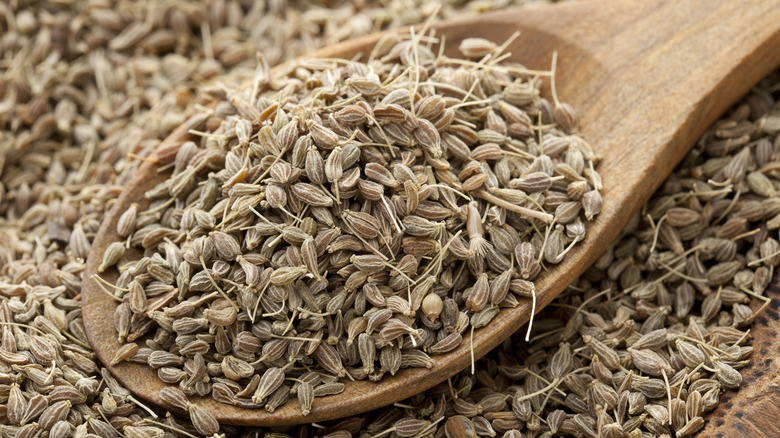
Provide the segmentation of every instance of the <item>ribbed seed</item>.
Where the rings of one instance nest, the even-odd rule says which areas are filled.
[[[342,377],[345,373],[340,357],[334,347],[326,343],[320,343],[318,347],[313,351],[313,356],[324,369],[330,373],[339,377]]]
[[[330,395],[334,395],[339,394],[345,390],[345,384],[338,382],[331,382],[325,383],[319,385],[314,388],[314,397],[322,397]]]
[[[584,341],[610,370],[618,370],[621,366],[619,357],[616,351],[610,348],[600,341],[588,335],[583,336]]]
[[[308,415],[311,411],[312,406],[314,398],[314,390],[312,384],[309,382],[302,382],[298,387],[297,392],[297,396],[301,409],[302,413],[304,416]]]
[[[645,349],[639,349],[629,348],[628,350],[635,366],[641,371],[650,375],[657,376],[661,375],[663,371],[670,372],[671,368],[667,362],[657,353],[651,350]]]
[[[550,374],[553,379],[561,379],[571,370],[574,364],[572,354],[568,343],[562,343],[559,347],[555,354],[554,354],[550,363]]]
[[[105,272],[106,270],[114,265],[124,256],[125,252],[125,247],[123,242],[113,242],[106,248],[100,265],[97,270],[101,273]]]
[[[205,409],[191,403],[187,408],[189,412],[190,419],[193,425],[198,432],[206,436],[210,436],[219,432],[219,424],[213,414]]]
[[[456,332],[448,335],[444,338],[432,346],[428,348],[428,352],[434,354],[438,354],[445,353],[451,351],[457,347],[461,342],[462,338],[460,334]]]
[[[299,198],[304,203],[314,207],[329,207],[334,204],[332,198],[319,188],[310,184],[301,182],[293,185],[292,190],[293,194]]]
[[[134,202],[120,217],[117,223],[117,234],[121,237],[126,237],[131,235],[135,230],[136,223],[138,210],[138,205]]]
[[[466,303],[467,308],[474,311],[479,311],[483,309],[489,300],[490,292],[489,284],[487,274],[482,273],[476,280]]]
[[[395,433],[399,436],[404,438],[408,438],[414,436],[423,430],[427,426],[430,424],[428,421],[412,418],[402,418],[394,423]]]
[[[22,420],[27,407],[27,401],[24,397],[21,390],[17,384],[12,384],[10,390],[7,402],[7,412],[6,414],[11,425],[12,424],[18,426],[22,425]]]

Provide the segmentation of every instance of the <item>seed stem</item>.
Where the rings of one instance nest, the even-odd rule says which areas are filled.
[[[474,327],[472,324],[470,332],[470,347],[471,369],[471,374],[475,376],[475,362],[474,347],[473,343],[474,331]]]
[[[48,334],[35,327],[29,325],[11,322],[0,321],[0,325],[4,325],[13,326],[31,329],[36,331],[42,335]]]
[[[549,385],[544,388],[529,394],[524,395],[517,399],[517,402],[521,402],[532,398],[538,395],[541,395],[554,388],[562,381],[560,378],[555,378]]]
[[[129,289],[123,289],[116,286],[110,284],[110,283],[103,279],[97,274],[93,274],[92,278],[97,280],[97,284],[102,291],[112,299],[121,303],[123,300],[113,294],[105,288],[104,284],[115,288],[122,291],[129,292]]]
[[[531,332],[533,323],[533,319],[535,315],[536,311],[536,293],[535,286],[534,284],[531,290],[532,298],[532,304],[531,315],[529,319],[527,333],[526,331],[525,342],[529,342]]]
[[[131,395],[127,395],[127,399],[131,400],[132,402],[147,412],[154,418],[159,418],[157,414],[150,408],[141,402]]]
[[[704,278],[694,278],[680,272],[671,266],[659,260],[659,264],[664,268],[672,273],[685,280],[697,283],[705,283],[707,280]]]
[[[240,312],[240,309],[238,305],[232,301],[232,299],[222,290],[214,279],[206,266],[205,260],[202,255],[199,258],[205,273],[211,282],[215,287],[220,294],[232,305],[237,312]]]
[[[757,266],[766,261],[778,255],[780,255],[780,250],[777,251],[772,253],[762,258],[753,261],[748,263],[747,266],[750,267]],[[756,232],[757,232],[761,231],[757,229]]]
[[[671,425],[672,415],[672,404],[671,389],[669,383],[669,382],[665,369],[662,368],[661,371],[666,385],[666,389],[668,400],[668,417],[667,421],[669,425]]]
[[[533,210],[512,204],[504,200],[493,195],[482,189],[474,190],[474,194],[478,197],[498,206],[525,216],[541,220],[545,222],[550,223],[554,220],[554,215]]]
[[[193,435],[182,429],[172,426],[168,424],[148,419],[143,419],[142,422],[159,426],[184,435],[193,438],[199,438]]]
[[[551,66],[550,83],[551,91],[553,99],[555,106],[559,106],[560,104],[557,94],[556,85],[556,72],[558,53],[557,51],[553,51],[552,55]]]

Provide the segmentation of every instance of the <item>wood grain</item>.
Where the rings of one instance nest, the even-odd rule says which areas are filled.
[[[604,180],[602,213],[594,223],[588,225],[588,237],[568,255],[565,262],[537,280],[538,310],[550,302],[604,251],[633,214],[642,206],[708,126],[754,84],[780,63],[780,8],[765,0],[666,0],[651,2],[639,0],[586,1],[497,13],[433,25],[438,35],[446,37],[448,53],[453,54],[463,37],[482,37],[501,42],[519,30],[521,35],[510,47],[512,58],[532,68],[549,70],[553,51],[558,51],[557,89],[559,97],[581,111],[582,134],[603,159],[598,168]],[[430,369],[405,370],[378,383],[362,382],[349,383],[343,394],[316,400],[311,414],[304,418],[294,401],[271,414],[218,404],[210,399],[196,400],[225,423],[249,425],[279,425],[321,421],[368,411],[421,392],[470,365],[469,342],[464,342],[458,349],[436,358],[436,365]],[[120,214],[165,175],[159,174],[152,163],[145,163],[105,218],[93,245],[86,269],[84,288],[84,321],[89,339],[102,363],[108,363],[118,347],[111,317],[116,303],[99,290],[92,277],[107,245],[116,240],[115,225]],[[476,332],[474,343],[475,357],[483,356],[528,321],[531,310],[530,301],[523,301],[519,307],[503,310],[490,325]],[[159,405],[158,391],[164,386],[153,370],[141,365],[125,363],[108,367],[126,387],[148,401]],[[376,34],[324,49],[309,56],[353,58],[358,53],[366,54],[384,34]],[[181,143],[184,133],[176,131],[166,142]]]
[[[739,371],[743,378],[742,388],[735,392],[728,392],[722,396],[720,405],[709,415],[705,418],[705,427],[697,434],[698,438],[780,438],[780,277],[776,275],[766,294],[772,301],[762,314],[757,317],[751,330],[753,351],[750,364]],[[756,310],[764,303],[754,300],[752,307]]]

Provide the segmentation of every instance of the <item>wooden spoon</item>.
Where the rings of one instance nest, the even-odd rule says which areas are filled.
[[[560,100],[572,104],[581,114],[581,133],[603,159],[598,168],[604,180],[602,213],[589,227],[586,239],[569,254],[564,262],[537,281],[537,310],[545,306],[600,256],[630,218],[635,214],[709,125],[750,87],[780,64],[780,8],[766,0],[666,0],[654,2],[638,0],[584,1],[551,6],[499,12],[432,25],[438,37],[446,37],[447,53],[455,56],[460,41],[468,37],[483,37],[500,43],[519,30],[521,35],[508,48],[513,58],[531,68],[550,69],[552,52],[557,51],[559,60],[556,73],[557,91]],[[316,400],[312,412],[304,418],[295,400],[272,413],[219,404],[210,398],[192,400],[211,411],[221,422],[248,425],[279,425],[321,421],[368,411],[414,395],[450,377],[472,363],[468,335],[460,347],[446,355],[436,356],[436,365],[430,369],[406,369],[377,383],[349,381],[343,394]],[[156,168],[171,158],[171,152],[188,137],[183,127],[166,139],[149,162],[143,164],[105,218],[93,244],[85,273],[83,318],[89,339],[102,363],[109,364],[120,345],[111,319],[117,303],[100,290],[93,276],[107,246],[119,238],[115,231],[118,217],[135,201],[143,207],[144,193],[168,176]],[[503,310],[491,324],[475,333],[472,353],[478,359],[530,320],[532,305],[527,299],[517,308]],[[153,404],[160,404],[159,391],[166,386],[148,366],[127,362],[107,366],[125,387]],[[375,34],[323,49],[309,56],[354,58],[357,54],[367,55],[383,34]]]

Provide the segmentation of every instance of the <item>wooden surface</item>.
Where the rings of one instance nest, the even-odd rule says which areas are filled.
[[[751,357],[751,363],[740,371],[743,378],[742,387],[737,391],[731,391],[721,396],[721,403],[716,410],[706,417],[703,429],[697,434],[697,438],[780,438],[780,275],[776,275],[766,295],[773,300],[756,320],[751,330],[753,353]],[[764,303],[754,300],[752,307],[756,310]]]
[[[465,37],[484,37],[500,43],[519,30],[521,36],[509,47],[513,58],[530,68],[549,69],[553,50],[558,52],[557,90],[560,99],[573,105],[581,114],[581,133],[603,159],[598,168],[604,181],[602,214],[589,227],[586,239],[567,255],[565,262],[537,281],[539,309],[550,302],[601,254],[633,214],[639,210],[702,133],[733,102],[780,63],[780,9],[769,0],[666,0],[655,2],[640,0],[585,1],[514,11],[503,11],[465,20],[433,25],[439,36],[445,35],[449,54],[455,55],[458,44]],[[311,414],[303,418],[295,400],[271,414],[218,404],[210,399],[197,400],[225,423],[252,425],[276,425],[322,421],[379,408],[427,389],[471,364],[468,342],[464,342],[458,349],[437,357],[434,368],[403,370],[393,377],[386,377],[378,384],[367,382],[349,383],[343,394],[315,400]],[[162,177],[152,165],[145,164],[104,220],[87,263],[84,287],[84,321],[90,341],[100,359],[107,364],[118,347],[111,317],[117,304],[97,289],[92,277],[107,245],[116,240],[115,227],[119,215]],[[524,300],[520,306],[502,311],[490,325],[476,332],[474,346],[477,358],[485,354],[528,321],[531,309],[530,302]],[[108,368],[132,391],[152,403],[160,403],[158,392],[164,386],[154,371],[142,365],[125,363]],[[351,58],[358,53],[367,53],[381,35],[373,35],[324,49],[310,56]],[[181,131],[167,140],[176,143],[181,141]]]

